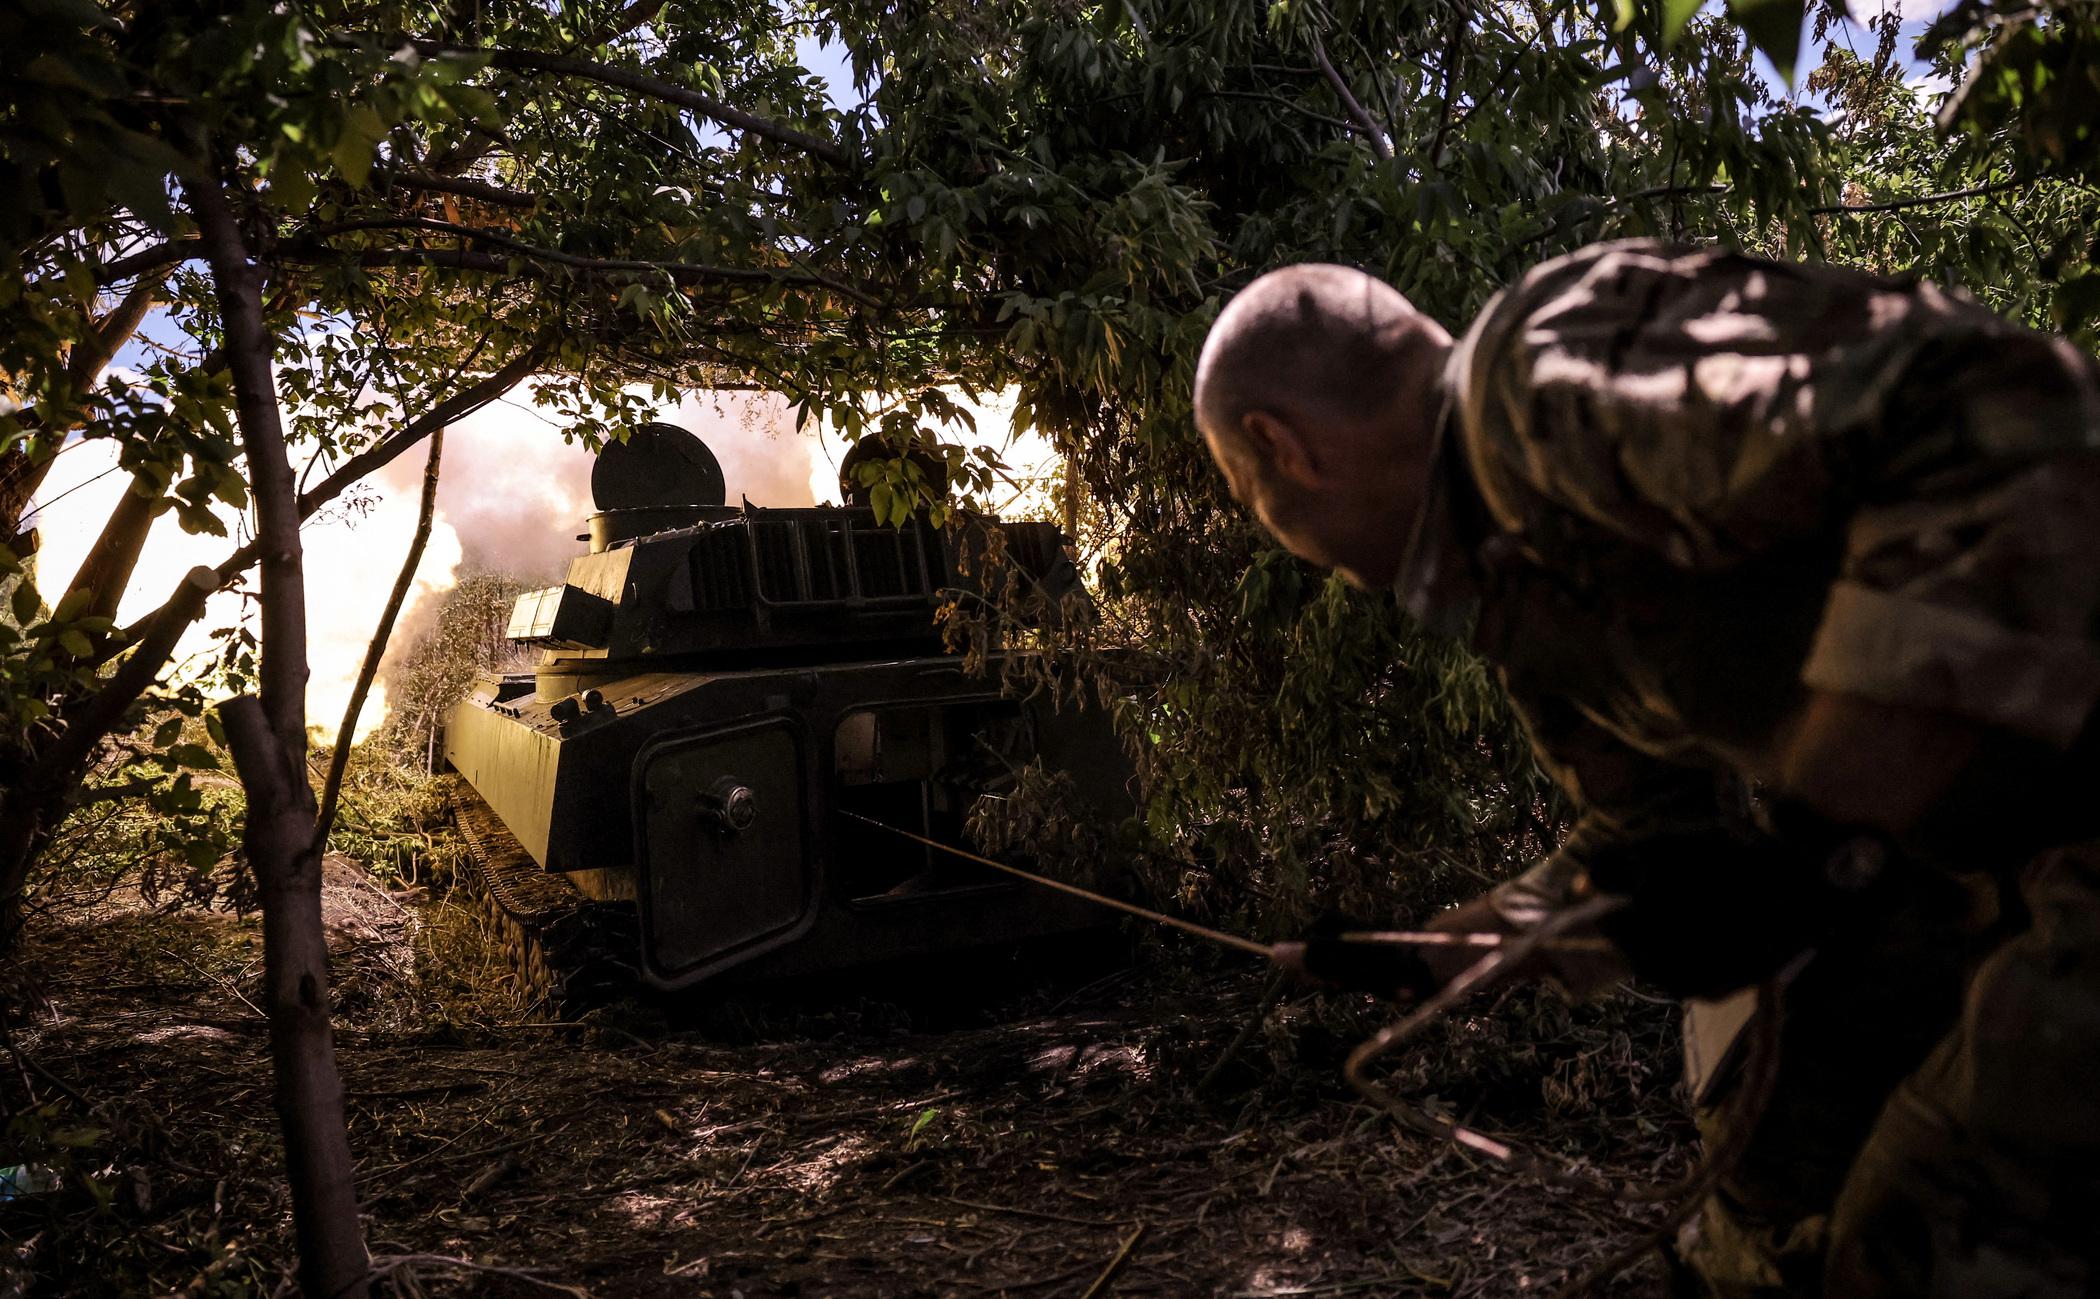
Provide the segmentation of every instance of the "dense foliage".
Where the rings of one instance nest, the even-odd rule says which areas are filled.
[[[532,378],[538,402],[594,444],[682,387],[772,389],[849,434],[941,440],[966,504],[992,477],[953,393],[1006,389],[1067,458],[1067,514],[1082,521],[1102,616],[1067,623],[1063,648],[1116,705],[1148,775],[1146,818],[1180,902],[1279,929],[1318,904],[1383,910],[1445,898],[1546,844],[1554,817],[1478,664],[1404,627],[1387,597],[1354,593],[1270,549],[1225,495],[1189,425],[1190,365],[1222,299],[1264,267],[1309,258],[1368,266],[1455,327],[1531,263],[1600,238],[1660,234],[1939,277],[2091,345],[2096,319],[2096,0],[1962,0],[1917,54],[1961,90],[1935,106],[1915,89],[1894,15],[1849,27],[1836,0],[1734,0],[1718,13],[1692,0],[1282,0],[1263,6],[1176,0],[780,3],[758,0],[12,0],[0,16],[0,572],[0,908],[106,790],[160,800],[194,870],[218,859],[217,805],[198,792],[229,737],[246,787],[244,840],[264,912],[264,990],[305,1286],[347,1294],[369,1277],[330,1034],[315,804],[306,780],[304,581],[297,524],[439,428]],[[78,437],[113,440],[131,484],[67,591],[45,591],[23,571],[37,538],[25,512],[59,450]],[[219,510],[253,510],[247,540],[128,629],[114,620],[154,518],[219,533]],[[260,694],[205,713],[206,683],[167,679],[179,635],[253,565],[261,569],[261,641],[229,629],[216,683]],[[872,494],[901,519],[930,480],[903,454],[868,469]],[[811,38],[846,52],[853,85],[827,87],[803,62]],[[372,856],[417,827],[351,815]],[[1796,95],[1759,77],[1753,43],[1789,74],[1813,64]],[[145,326],[144,360],[110,365]]]
[[[0,418],[0,500],[10,534],[49,455],[73,435],[118,439],[135,486],[77,594],[30,594],[4,648],[7,773],[73,763],[136,704],[110,688],[126,642],[108,623],[145,522],[167,511],[195,530],[221,527],[208,507],[247,501],[214,303],[187,197],[205,179],[229,193],[265,271],[277,370],[294,447],[317,463],[303,507],[318,508],[372,465],[524,374],[580,437],[613,436],[647,404],[623,383],[770,387],[848,431],[943,437],[966,492],[989,481],[950,390],[1018,389],[1019,411],[1065,450],[1105,613],[1076,649],[1115,648],[1116,696],[1151,777],[1149,815],[1187,900],[1289,920],[1310,901],[1385,906],[1364,891],[1397,868],[1425,900],[1536,849],[1550,818],[1490,686],[1463,656],[1413,636],[1384,599],[1346,591],[1268,547],[1225,497],[1188,425],[1188,371],[1208,319],[1233,288],[1266,266],[1311,257],[1369,266],[1455,327],[1528,264],[1595,239],[1648,234],[1716,240],[1961,282],[2003,309],[2093,338],[2092,5],[1962,4],[1919,54],[1945,78],[1981,64],[1936,131],[1890,12],[1860,29],[1817,0],[1802,94],[1760,79],[1745,34],[1789,64],[1799,7],[1474,0],[1219,6],[1193,0],[785,7],[760,0],[455,6],[364,0],[294,3],[26,1],[0,17],[0,44],[37,51],[0,93],[1,373],[18,408]],[[108,354],[149,309],[162,344],[143,366],[112,374]],[[828,87],[803,64],[817,40],[847,54],[854,85]],[[899,459],[885,500],[905,509],[918,480]],[[1318,874],[1340,845],[1374,868]],[[252,548],[212,576],[237,581]]]
[[[1407,629],[1387,598],[1353,593],[1269,548],[1224,494],[1189,426],[1189,373],[1206,324],[1226,294],[1265,267],[1305,259],[1351,262],[1381,273],[1454,328],[1531,263],[1597,239],[1644,235],[1733,242],[1779,255],[1837,260],[1960,283],[2003,309],[2092,338],[2093,308],[2082,295],[2100,210],[2090,187],[2056,175],[2001,122],[1943,137],[1910,80],[1893,11],[1858,32],[1821,6],[1807,18],[1826,58],[1796,96],[1761,79],[1741,30],[1715,14],[1570,4],[982,6],[963,24],[926,10],[862,21],[833,10],[882,121],[884,222],[906,224],[961,301],[981,296],[1005,346],[975,361],[975,382],[1019,386],[1023,410],[1067,449],[1086,498],[1107,642],[1138,650],[1126,721],[1145,743],[1153,829],[1178,843],[1183,898],[1278,927],[1320,904],[1379,909],[1442,900],[1542,846],[1552,819],[1495,696],[1470,660]],[[1951,78],[1965,55],[2090,22],[2090,12],[2003,17],[1979,8],[1923,55]]]

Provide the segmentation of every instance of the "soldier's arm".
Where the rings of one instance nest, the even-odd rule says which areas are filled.
[[[1980,726],[1944,712],[1892,704],[1834,691],[1816,691],[1778,737],[1768,760],[1771,783],[1784,794],[1836,823],[1873,827],[1895,837],[1907,837],[1950,792],[1984,746],[1985,732]]]
[[[1518,704],[1548,772],[1582,811],[1565,843],[1529,871],[1433,921],[1433,927],[1454,931],[1517,933],[1602,893],[1623,898],[1624,908],[1599,923],[1597,932],[1618,950],[1615,961],[1589,956],[1541,959],[1528,973],[1555,979],[1579,994],[1596,990],[1629,973],[1680,995],[1714,995],[1747,985],[1775,970],[1810,941],[1826,911],[1829,891],[1820,867],[1836,844],[1780,839],[1752,823],[1737,787],[1710,771],[1671,763],[1637,751],[1558,698],[1525,699],[1519,685]],[[1447,979],[1470,961],[1466,951],[1429,953],[1433,973]]]
[[[2066,770],[2091,771],[2094,709],[2100,699],[2100,465],[2100,365],[2061,339],[2034,333],[1962,306],[1887,396],[1880,449],[1844,522],[1841,568],[1799,676],[1811,699],[1780,731],[1768,763],[1771,781],[1835,820],[1879,827],[1929,857],[1966,838],[1960,852],[2019,852],[2023,826],[2045,835],[2084,794],[2063,786]],[[1982,841],[1971,834],[1987,821],[2000,828]]]

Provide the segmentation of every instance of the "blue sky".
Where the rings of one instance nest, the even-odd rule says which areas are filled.
[[[1864,20],[1893,7],[1904,15],[1896,54],[1915,78],[1926,75],[1926,68],[1912,56],[1916,41],[1939,15],[1952,7],[1953,0],[1850,0],[1855,18]],[[1833,43],[1846,44],[1864,56],[1871,56],[1875,39],[1863,21],[1832,31]],[[1804,33],[1804,46],[1796,78],[1797,86],[1821,60],[1821,50],[1808,42]],[[1769,61],[1759,54],[1757,61],[1760,72],[1775,86],[1783,86],[1783,82]],[[1709,2],[1708,10],[1718,10],[1719,5]]]

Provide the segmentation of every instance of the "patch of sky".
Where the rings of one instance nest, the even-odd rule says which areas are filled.
[[[1915,55],[1916,43],[1933,21],[1953,7],[1955,0],[1851,0],[1851,19],[1832,27],[1824,42],[1813,41],[1811,31],[1805,31],[1794,83],[1793,102],[1822,109],[1821,99],[1801,89],[1809,73],[1821,64],[1826,49],[1834,45],[1871,57],[1875,40],[1865,21],[1894,9],[1902,18],[1895,56],[1908,73],[1908,80],[1922,94],[1942,94],[1952,88]],[[1775,87],[1786,88],[1785,80],[1762,52],[1754,56],[1758,73]],[[1722,6],[1709,0],[1707,10],[1717,13]]]

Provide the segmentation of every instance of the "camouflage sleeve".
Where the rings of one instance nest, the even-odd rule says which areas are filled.
[[[1527,698],[1518,686],[1515,699],[1538,755],[1553,779],[1582,811],[1563,845],[1529,870],[1491,891],[1491,903],[1506,922],[1523,929],[1597,892],[1620,895],[1628,905],[1598,926],[1620,949],[1636,975],[1679,996],[1715,996],[1746,986],[1778,968],[1807,942],[1828,903],[1818,847],[1781,841],[1755,828],[1747,812],[1747,797],[1731,779],[1713,771],[1670,763],[1635,750],[1560,697]]]
[[[1789,543],[1831,538],[1843,565],[1800,679],[1808,686],[1944,712],[2061,746],[2071,743],[2100,699],[2100,564],[2100,366],[2066,342],[2025,329],[1929,284],[1901,284],[1835,268],[1784,265],[1726,253],[1635,243],[1598,246],[1538,267],[1484,311],[1453,361],[1469,463],[1495,522],[1546,552],[1578,555],[1599,538],[1639,547],[1688,572],[1718,572]]]
[[[1640,546],[1689,571],[1719,571],[1778,545],[1826,530],[1848,505],[1858,444],[1872,433],[1875,383],[1900,363],[1901,341],[1881,326],[1906,311],[1907,294],[1863,274],[1771,263],[1718,251],[1691,251],[1647,243],[1599,245],[1537,267],[1482,313],[1454,361],[1459,404],[1473,475],[1497,524],[1547,550],[1581,549],[1587,533]]]
[[[2100,367],[2065,341],[2005,326],[1926,348],[1889,410],[1888,457],[1846,527],[1843,564],[1800,678],[1811,687],[1944,712],[2065,749],[2080,735],[2100,697],[2100,561]]]

